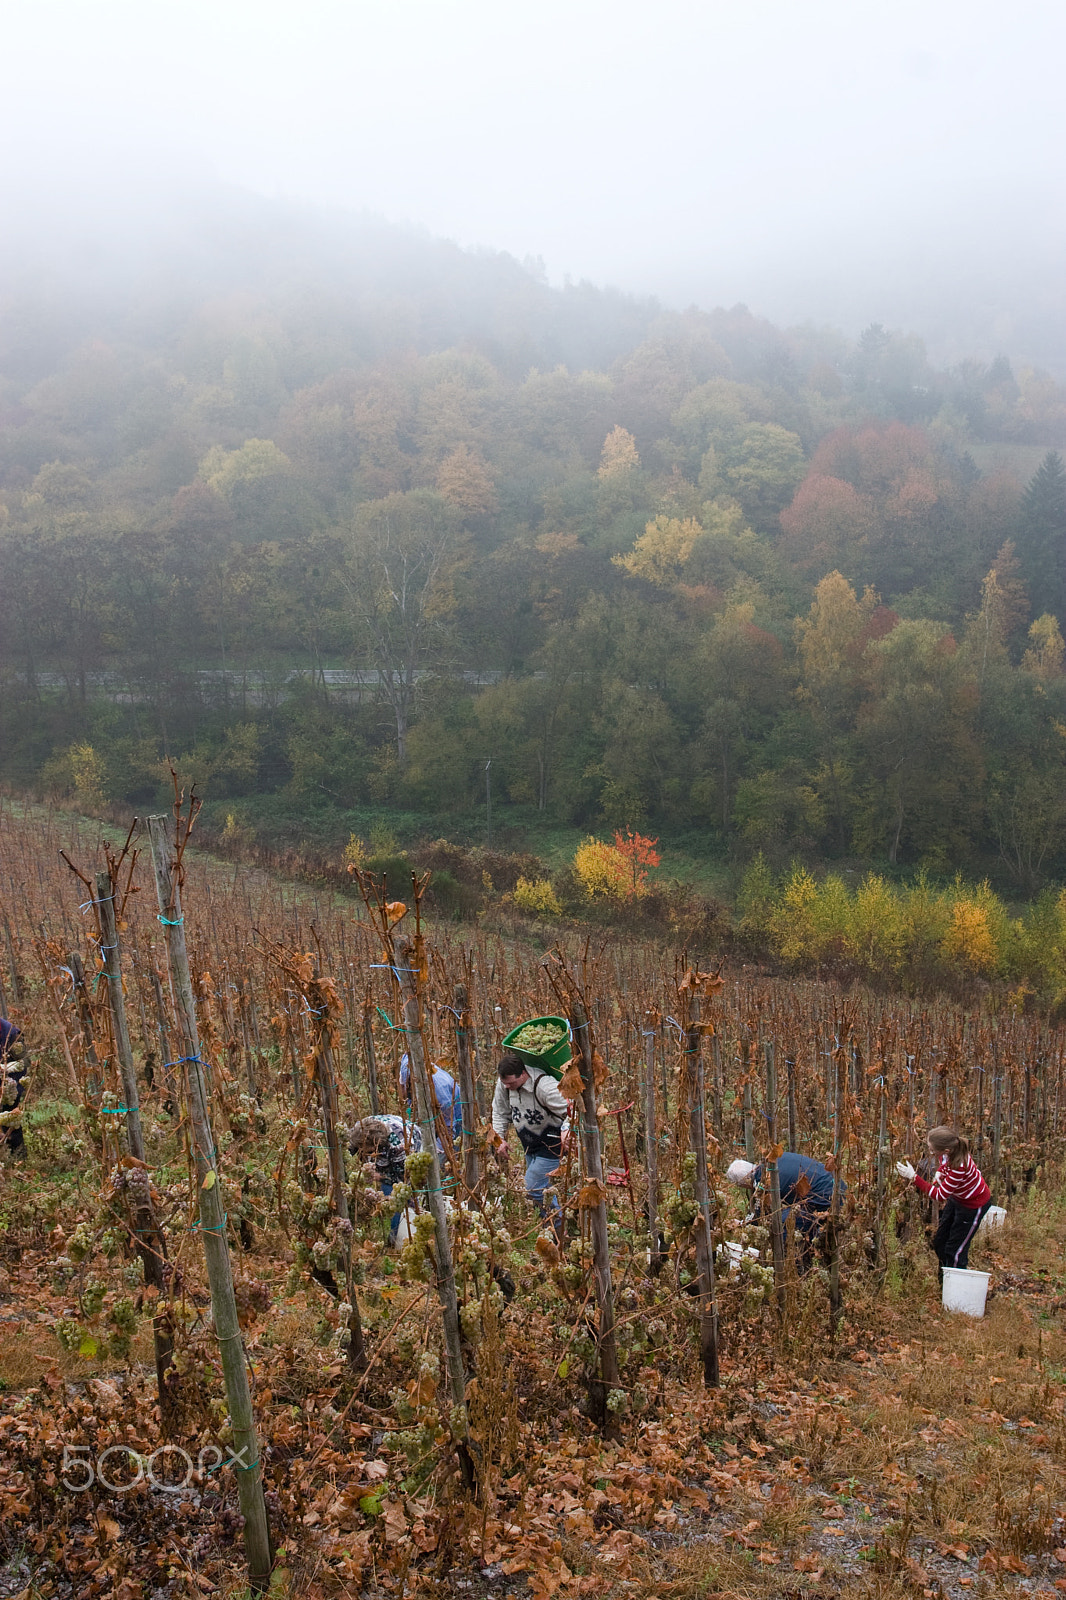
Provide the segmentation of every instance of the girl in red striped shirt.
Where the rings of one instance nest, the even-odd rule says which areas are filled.
[[[941,1203],[940,1224],[931,1242],[939,1260],[941,1280],[944,1267],[966,1269],[970,1245],[982,1219],[991,1204],[991,1194],[970,1153],[968,1142],[950,1126],[942,1125],[931,1130],[926,1140],[930,1155],[938,1159],[938,1168],[931,1182],[919,1176],[908,1162],[897,1162],[897,1170],[902,1177],[913,1182],[920,1191]]]

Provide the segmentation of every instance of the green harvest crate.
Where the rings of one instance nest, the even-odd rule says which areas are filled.
[[[526,1020],[512,1030],[502,1041],[503,1047],[516,1053],[526,1064],[537,1067],[551,1074],[557,1081],[561,1079],[564,1069],[571,1058],[572,1051],[567,1020],[557,1016],[544,1016]],[[526,1027],[550,1024],[560,1026],[564,1031],[564,1037],[546,1052],[540,1055],[516,1047],[513,1041]]]

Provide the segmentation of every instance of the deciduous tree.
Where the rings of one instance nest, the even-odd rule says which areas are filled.
[[[420,673],[440,659],[454,602],[451,580],[459,557],[453,510],[438,495],[417,489],[366,504],[355,512],[342,578],[357,628],[357,647],[376,671],[378,686],[393,715],[396,733],[396,755],[401,768],[407,760],[407,737]]]

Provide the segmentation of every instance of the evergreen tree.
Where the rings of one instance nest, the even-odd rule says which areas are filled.
[[[1057,451],[1049,451],[1026,489],[1022,503],[1018,542],[1018,552],[1029,591],[1040,606],[1066,624],[1066,467]]]

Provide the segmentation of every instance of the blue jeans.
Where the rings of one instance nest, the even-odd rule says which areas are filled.
[[[527,1153],[525,1157],[526,1164],[524,1182],[527,1193],[543,1217],[545,1209],[545,1191],[550,1185],[561,1164],[561,1158],[547,1155],[532,1155]],[[557,1212],[561,1209],[557,1196],[552,1195],[551,1200],[551,1208]]]

